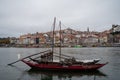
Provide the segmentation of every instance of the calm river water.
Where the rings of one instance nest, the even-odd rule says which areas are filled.
[[[0,48],[0,80],[120,80],[120,47],[112,48],[113,47],[108,48],[104,47],[101,48],[64,48],[62,49],[62,53],[74,56],[77,58],[84,59],[94,59],[99,58],[102,60],[100,61],[101,63],[108,62],[110,63],[108,64],[97,71],[89,72],[76,72],[78,73],[68,72],[50,72],[36,71],[30,70],[30,67],[21,62],[19,62],[11,66],[6,65],[14,61],[18,60],[18,58],[27,56],[28,55],[40,52],[48,49],[44,48]],[[57,49],[56,50],[57,52]]]

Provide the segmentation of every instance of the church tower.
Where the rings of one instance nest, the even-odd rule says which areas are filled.
[[[89,34],[89,27],[87,27],[87,31]]]

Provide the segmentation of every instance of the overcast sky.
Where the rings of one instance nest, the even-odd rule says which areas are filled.
[[[61,20],[62,24],[66,25],[61,27],[63,28],[65,28],[69,27],[76,30],[86,31],[88,26],[92,31],[102,31],[110,29],[112,26],[112,24],[119,24],[120,26],[120,0],[0,0],[0,37],[9,37],[7,36],[14,37],[18,37],[23,34],[39,32],[45,32],[50,31],[53,23],[53,18],[56,17],[57,19],[57,24],[59,20]]]

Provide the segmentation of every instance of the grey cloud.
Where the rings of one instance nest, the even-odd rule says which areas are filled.
[[[120,4],[120,0],[0,0],[0,34],[4,34],[7,32],[8,34],[5,35],[10,36],[18,36],[23,33],[27,33],[42,32],[46,32],[50,30],[53,22],[53,17],[55,17],[56,16],[58,20],[60,20],[68,27],[79,30],[86,30],[87,27],[90,27],[91,30],[102,31],[106,29],[110,29],[112,24],[120,24],[120,15],[119,17],[120,12],[119,7],[120,7],[119,2]],[[1,38],[3,35],[2,36],[0,35]]]

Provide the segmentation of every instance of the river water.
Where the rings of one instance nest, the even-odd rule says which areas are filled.
[[[35,71],[31,70],[30,67],[25,64],[21,62],[16,63],[12,66],[10,66],[6,65],[14,61],[18,60],[18,58],[24,57],[29,55],[32,54],[37,53],[48,49],[46,48],[0,48],[0,80],[119,80],[120,76],[120,47],[114,47],[105,48],[107,47],[102,47],[100,48],[64,48],[62,49],[62,53],[73,56],[75,56],[75,57],[83,60],[84,59],[93,59],[100,58],[101,60],[100,62],[102,63],[109,62],[109,63],[97,71],[85,72],[83,71],[75,73],[71,72],[55,72]],[[54,50],[57,51],[57,48]]]

